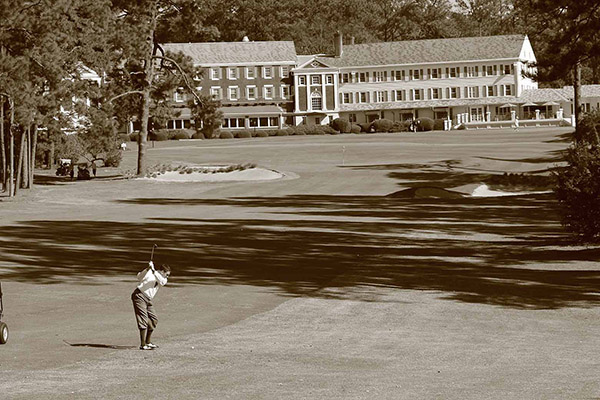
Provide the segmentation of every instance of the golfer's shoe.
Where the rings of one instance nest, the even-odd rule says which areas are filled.
[[[150,349],[155,349],[159,347],[159,346],[156,345],[152,343],[147,343],[146,346],[152,348]]]
[[[140,350],[154,350],[155,347],[151,347],[148,345],[143,345],[145,346],[140,346]]]

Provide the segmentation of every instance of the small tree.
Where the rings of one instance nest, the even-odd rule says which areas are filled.
[[[223,114],[219,109],[221,103],[207,96],[201,96],[202,102],[197,104],[192,101],[188,104],[192,111],[192,115],[195,122],[195,128],[197,133],[201,133],[208,139],[215,137],[219,130],[222,124]]]
[[[568,150],[567,157],[568,166],[558,170],[554,173],[557,183],[555,191],[560,208],[562,223],[565,228],[583,242],[600,242],[600,146],[579,142],[572,145]]]

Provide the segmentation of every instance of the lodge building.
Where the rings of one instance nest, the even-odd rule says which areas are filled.
[[[530,66],[537,60],[527,35],[514,35],[354,44],[352,37],[346,45],[341,34],[336,34],[334,41],[335,54],[297,55],[293,41],[274,41],[252,42],[246,38],[239,42],[165,44],[165,50],[182,53],[192,58],[193,62],[203,70],[203,78],[197,82],[200,92],[222,101],[223,129],[245,129],[280,128],[288,125],[311,124],[327,124],[339,116],[358,123],[384,118],[395,121],[425,118],[450,120],[449,127],[464,124],[486,124],[518,118],[561,119],[571,116],[569,89],[538,89],[537,83],[530,78],[536,71]],[[180,118],[169,122],[169,128],[183,128],[191,126],[191,114],[185,107],[186,98],[181,90],[174,94],[173,102],[180,107]]]

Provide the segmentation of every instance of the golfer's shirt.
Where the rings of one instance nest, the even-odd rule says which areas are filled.
[[[137,274],[138,282],[137,288],[146,296],[147,296],[151,301],[156,294],[159,288],[167,284],[167,278],[159,271],[153,272],[151,268],[147,268]]]

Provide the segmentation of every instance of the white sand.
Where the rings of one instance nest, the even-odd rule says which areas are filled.
[[[538,194],[548,193],[551,191],[543,191],[521,192],[507,192],[492,190],[485,184],[481,184],[473,190],[472,195],[474,197],[491,197],[512,196]]]
[[[235,181],[252,181],[273,180],[282,178],[284,175],[278,172],[261,168],[250,168],[245,170],[240,171],[207,173],[198,172],[186,173],[180,173],[180,171],[170,171],[160,174],[155,177],[145,177],[139,179],[164,182],[212,182]]]

